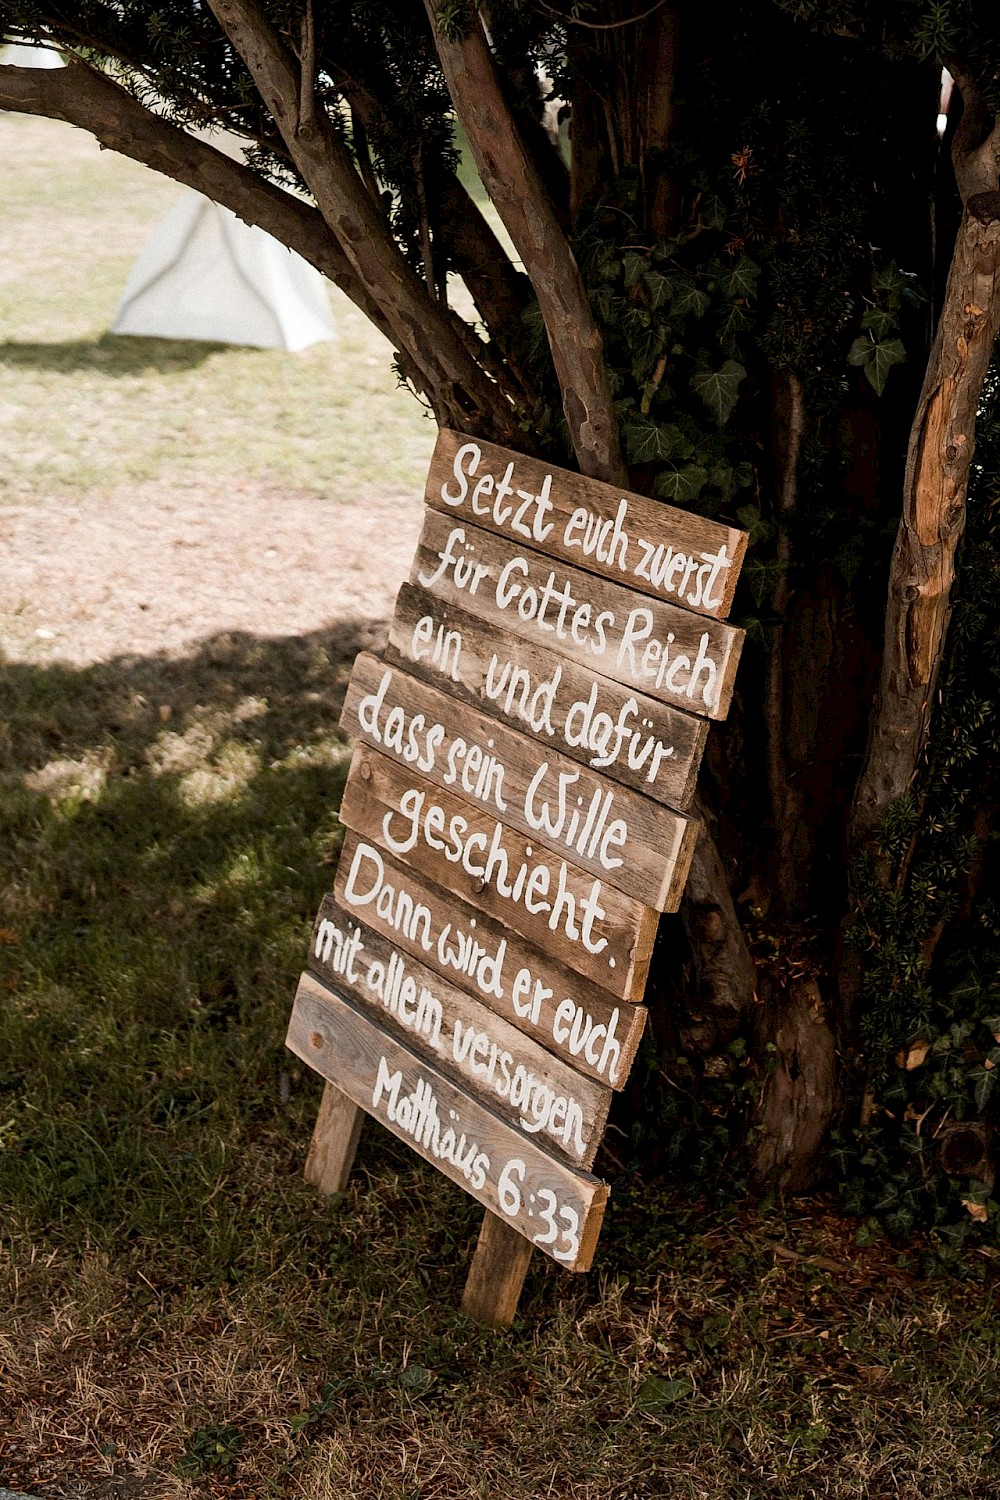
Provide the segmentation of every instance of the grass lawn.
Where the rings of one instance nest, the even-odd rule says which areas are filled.
[[[536,1257],[514,1329],[497,1335],[468,1324],[456,1311],[480,1216],[471,1200],[370,1123],[346,1194],[324,1202],[301,1179],[321,1084],[282,1048],[283,1033],[313,914],[332,877],[347,751],[335,727],[361,624],[331,613],[326,625],[301,634],[225,632],[170,653],[122,653],[88,665],[12,650],[0,669],[0,1486],[58,1500],[230,1496],[235,1500],[541,1500],[793,1500],[987,1500],[1000,1494],[1000,1336],[993,1262],[981,1254],[946,1274],[923,1246],[858,1245],[855,1229],[821,1199],[766,1207],[712,1202],[604,1156],[614,1193],[594,1272],[576,1279]],[[342,341],[295,356],[104,336],[129,261],[178,190],[55,126],[0,114],[6,256],[0,268],[0,543],[4,506],[55,506],[123,482],[182,490],[250,479],[327,504],[403,485],[420,494],[431,436],[415,403],[395,389],[386,347],[348,308],[338,312]]]

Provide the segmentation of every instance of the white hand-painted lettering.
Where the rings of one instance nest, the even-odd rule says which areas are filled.
[[[391,1071],[383,1055],[379,1061],[372,1097],[372,1107],[376,1110],[385,1098],[385,1113],[388,1119],[438,1160],[448,1160],[458,1169],[474,1189],[481,1190],[485,1185],[490,1166],[489,1156],[475,1142],[469,1143],[464,1133],[458,1135],[452,1126],[443,1129],[434,1090],[421,1076],[412,1090],[401,1097],[403,1083],[401,1070]]]
[[[532,915],[550,914],[546,924],[553,933],[562,928],[570,942],[581,942],[587,951],[597,956],[607,945],[607,938],[594,936],[594,924],[607,916],[600,904],[602,881],[595,880],[588,895],[578,900],[570,888],[567,863],[559,859],[555,892],[548,863],[530,864],[531,846],[524,846],[529,858],[521,862],[511,883],[509,879],[511,861],[503,842],[505,829],[495,822],[492,833],[470,832],[467,818],[457,813],[448,818],[440,804],[428,803],[423,789],[410,788],[400,797],[398,809],[390,808],[383,817],[382,834],[390,850],[399,857],[412,851],[422,837],[425,844],[465,870],[473,878],[493,887],[502,898],[521,905]],[[594,793],[602,808],[591,807],[580,835],[607,869],[615,867],[606,850],[624,842],[624,823],[618,818],[605,828],[613,794]],[[538,828],[550,820],[547,802],[540,804]],[[575,836],[579,821],[577,810],[569,818]],[[527,794],[533,810],[534,781]]]
[[[449,630],[435,622],[432,616],[427,615],[420,618],[414,626],[410,646],[410,658],[416,662],[429,660],[430,664],[457,683],[461,680],[459,669],[462,641],[460,632],[456,629]]]
[[[603,518],[584,507],[575,508],[564,530],[563,543],[568,548],[580,547],[585,557],[593,557],[606,566],[616,566],[623,573],[628,571],[628,557],[629,537],[623,525],[628,513],[628,501],[622,496],[615,518]]]
[[[470,508],[477,518],[492,517],[495,526],[534,543],[544,543],[552,531],[554,523],[545,521],[546,514],[554,507],[550,497],[552,478],[550,472],[545,475],[537,493],[513,487],[515,462],[510,460],[500,478],[488,471],[480,476],[471,493]],[[453,492],[444,483],[440,490],[441,499],[452,508],[459,508],[469,496],[469,480],[478,474],[483,452],[477,443],[469,442],[459,446],[453,461],[453,472],[458,488]],[[503,504],[509,497],[515,494],[521,502],[519,506]]]
[[[575,807],[570,807],[570,790],[580,779],[580,772],[557,771],[555,804],[541,797],[542,787],[550,772],[547,760],[538,768],[525,793],[524,814],[529,826],[560,842],[586,859],[597,859],[603,868],[609,870],[621,867],[624,858],[608,853],[613,848],[624,848],[628,834],[626,821],[620,817],[608,822],[615,795],[613,789],[605,792],[599,786],[595,789],[586,812],[582,813],[584,797],[575,797]]]

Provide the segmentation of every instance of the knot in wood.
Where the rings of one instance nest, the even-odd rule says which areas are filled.
[[[980,223],[984,225],[1000,220],[1000,191],[995,190],[973,195],[968,199],[966,207],[970,215]]]

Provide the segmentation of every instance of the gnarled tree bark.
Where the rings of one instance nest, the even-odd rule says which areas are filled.
[[[901,517],[890,569],[881,683],[871,723],[866,755],[853,800],[850,841],[855,849],[869,841],[887,811],[912,785],[924,744],[950,616],[956,552],[964,526],[966,496],[974,446],[976,415],[1000,322],[1000,122],[985,113],[974,81],[956,64],[952,70],[963,92],[964,114],[952,147],[955,172],[964,207],[952,257],[942,311],[909,440]]]

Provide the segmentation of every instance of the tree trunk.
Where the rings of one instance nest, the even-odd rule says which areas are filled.
[[[976,415],[1000,322],[1000,192],[996,191],[1000,156],[1000,125],[993,121],[985,140],[974,86],[967,80],[964,89],[966,112],[953,146],[956,174],[965,205],[953,253],[942,310],[909,440],[901,517],[890,570],[881,679],[864,763],[853,800],[850,841],[855,850],[870,840],[890,807],[909,790],[921,760],[950,614],[956,552],[964,526],[967,488],[974,447]]]

